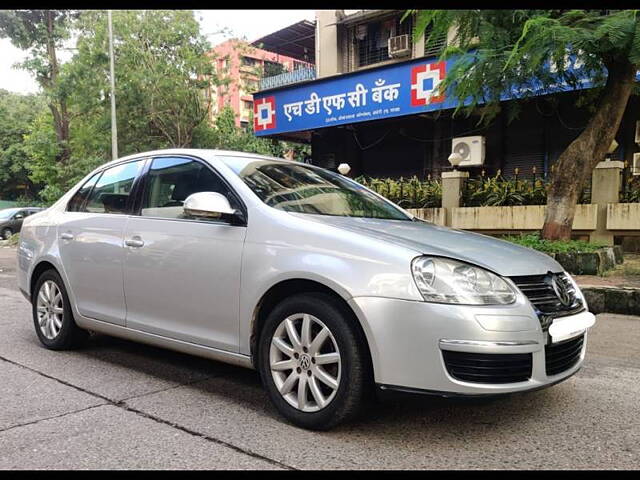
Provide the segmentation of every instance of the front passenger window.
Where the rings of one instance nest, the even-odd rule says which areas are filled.
[[[145,189],[141,212],[142,216],[178,219],[186,218],[183,212],[183,205],[186,198],[193,193],[202,192],[219,192],[227,198],[232,208],[239,209],[238,201],[220,177],[209,168],[198,162],[186,158],[170,157],[155,158],[147,175],[147,184]]]

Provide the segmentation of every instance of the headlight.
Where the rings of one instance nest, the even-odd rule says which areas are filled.
[[[584,295],[577,284],[573,278],[568,272],[564,271],[563,274],[568,280],[573,289],[572,296],[573,294],[575,304],[584,306],[585,309],[589,309]]]
[[[477,305],[501,305],[513,303],[516,298],[516,293],[504,279],[484,269],[465,263],[449,259],[434,257],[419,257],[414,259],[411,266],[414,279],[425,301],[441,303]]]

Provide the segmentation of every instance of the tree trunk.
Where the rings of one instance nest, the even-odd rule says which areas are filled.
[[[556,163],[551,178],[551,185],[548,193],[546,214],[542,234],[544,239],[570,239],[578,196],[596,165],[603,160],[619,128],[624,111],[633,88],[637,67],[626,61],[607,64],[608,77],[596,112],[590,120],[585,129],[563,152]]]
[[[57,140],[61,149],[61,153],[58,159],[64,165],[70,156],[69,139],[69,117],[66,104],[66,100],[57,92],[53,92],[53,98],[49,104],[49,107],[52,113]],[[47,13],[47,53],[50,65],[50,74],[47,83],[44,87],[56,88],[59,71],[59,67],[55,47],[54,14],[50,9]]]

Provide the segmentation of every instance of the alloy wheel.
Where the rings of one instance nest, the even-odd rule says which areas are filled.
[[[334,398],[340,384],[341,372],[341,358],[337,343],[329,328],[315,316],[304,313],[297,313],[286,318],[278,325],[272,337],[269,355],[269,366],[277,390],[287,402],[295,408],[304,412],[316,412],[326,407]]]
[[[62,293],[54,281],[48,280],[41,285],[37,298],[37,319],[40,330],[47,339],[52,340],[56,338],[62,327],[64,308]]]

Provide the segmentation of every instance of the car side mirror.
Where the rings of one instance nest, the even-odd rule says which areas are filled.
[[[227,219],[233,224],[244,223],[244,217],[241,212],[232,208],[227,198],[222,194],[215,192],[198,192],[188,196],[184,201],[183,208],[185,215],[198,218],[217,219]]]
[[[14,216],[14,220],[19,220],[24,218],[24,215],[22,214],[17,214]]]

